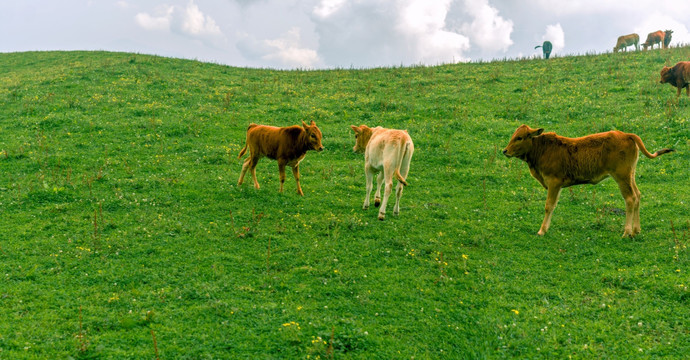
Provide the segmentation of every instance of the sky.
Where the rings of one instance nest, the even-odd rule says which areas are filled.
[[[648,33],[658,30],[673,30],[672,45],[690,44],[690,1],[685,0],[299,0],[17,0],[0,2],[0,52],[59,50],[100,50],[138,53],[189,59],[241,67],[289,69],[363,68],[441,64],[541,56],[541,49],[533,49],[547,39],[553,43],[552,56],[559,56],[611,52],[618,36],[637,32],[643,43]]]

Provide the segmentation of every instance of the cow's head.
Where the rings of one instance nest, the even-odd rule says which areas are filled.
[[[544,130],[543,128],[533,129],[523,123],[515,132],[512,136],[510,141],[506,148],[503,150],[503,154],[508,157],[516,157],[520,158],[526,154],[531,150],[533,138],[541,134]]]
[[[372,129],[365,125],[358,126],[350,125],[355,134],[355,146],[353,147],[353,151],[358,152],[364,152],[369,141],[372,135]]]
[[[672,83],[674,79],[675,72],[674,72],[673,68],[665,66],[666,67],[663,67],[660,73],[661,76],[660,83]]]
[[[325,149],[322,144],[322,134],[320,130],[316,125],[314,121],[312,120],[309,126],[302,120],[302,125],[306,133],[307,142],[311,150],[312,149],[320,152]]]

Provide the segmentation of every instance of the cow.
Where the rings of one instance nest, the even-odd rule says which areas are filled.
[[[541,47],[543,51],[543,55],[545,59],[549,59],[552,49],[552,43],[549,41],[544,41],[542,45],[539,45],[535,46],[535,49]]]
[[[689,85],[690,79],[690,61],[682,61],[671,67],[663,67],[660,73],[661,77],[660,83],[668,83],[673,86],[677,87],[677,97],[679,97],[682,88],[686,88],[686,93],[690,98],[690,89]]]
[[[649,47],[653,48],[654,44],[659,44],[660,49],[664,42],[665,32],[659,30],[655,32],[653,32],[648,34],[648,36],[646,40],[642,45],[645,51]]]
[[[304,195],[300,185],[299,163],[303,160],[308,150],[315,150],[319,152],[324,150],[322,143],[322,134],[320,130],[312,119],[310,126],[302,121],[302,126],[279,127],[254,124],[250,124],[247,130],[245,146],[241,149],[238,158],[242,158],[248,148],[251,154],[244,162],[238,182],[238,186],[242,184],[246,171],[251,170],[255,189],[260,189],[255,172],[256,165],[261,158],[265,156],[271,159],[277,160],[280,177],[280,190],[282,194],[285,177],[285,165],[290,166],[296,181],[298,195]]]
[[[663,48],[666,49],[667,49],[671,41],[673,31],[671,30],[665,30],[664,35]]]
[[[610,131],[577,138],[562,137],[552,132],[544,133],[542,128],[534,129],[522,124],[515,132],[503,152],[505,156],[519,158],[527,163],[531,174],[547,191],[547,196],[544,219],[538,232],[540,236],[547,232],[562,188],[582,184],[596,184],[610,176],[617,182],[626,204],[626,217],[623,237],[633,237],[641,231],[639,217],[640,194],[635,181],[635,170],[639,150],[650,159],[675,150],[664,148],[650,155],[639,136],[618,131]]]
[[[618,37],[616,45],[613,50],[616,54],[620,50],[627,51],[628,46],[634,45],[636,50],[639,51],[639,35],[635,33],[631,34]]]
[[[394,216],[399,214],[399,202],[403,191],[403,187],[408,185],[406,178],[409,171],[410,161],[414,151],[414,145],[407,131],[403,130],[387,129],[380,127],[371,128],[365,125],[358,126],[350,125],[355,134],[355,145],[352,151],[359,152],[364,152],[365,158],[366,194],[362,209],[368,209],[370,202],[370,196],[373,186],[373,177],[377,172],[377,189],[375,195],[375,206],[379,207],[378,220],[384,220],[388,200],[392,190],[393,176],[399,181],[396,187],[396,199],[393,211]],[[381,201],[381,185],[385,183],[383,201]]]

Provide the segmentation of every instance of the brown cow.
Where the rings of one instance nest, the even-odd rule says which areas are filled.
[[[652,50],[654,45],[655,44],[659,44],[660,49],[664,41],[665,34],[666,33],[660,30],[655,32],[649,33],[645,43],[642,44],[644,50],[648,50],[646,49],[651,46]]]
[[[639,52],[639,35],[634,33],[632,34],[626,35],[618,37],[616,46],[613,48],[614,52],[618,52],[620,50],[627,51],[627,47],[633,45]]]
[[[671,67],[666,67],[662,68],[661,73],[661,78],[660,83],[668,83],[677,88],[677,97],[679,96],[682,88],[686,88],[686,93],[690,98],[690,89],[689,85],[690,77],[690,61],[682,61]]]
[[[414,151],[414,145],[406,130],[387,129],[380,127],[370,128],[366,125],[356,126],[350,125],[355,134],[355,145],[352,151],[365,153],[366,195],[362,209],[368,209],[373,183],[374,174],[378,173],[377,180],[377,189],[375,195],[375,206],[380,206],[378,220],[384,220],[387,203],[392,190],[393,176],[399,181],[396,187],[396,200],[393,211],[394,216],[399,214],[399,203],[403,190],[403,186],[407,186],[406,178],[409,171],[410,161]],[[381,187],[385,182],[384,201],[380,201]]]
[[[634,236],[640,232],[639,210],[640,194],[635,181],[635,170],[639,151],[649,158],[655,158],[674,149],[661,149],[650,155],[638,135],[612,131],[576,138],[570,138],[559,136],[552,132],[543,133],[543,129],[533,129],[526,125],[521,125],[515,132],[503,153],[508,157],[516,157],[527,162],[531,174],[547,191],[547,196],[544,220],[537,235],[544,235],[549,228],[552,214],[562,188],[580,184],[596,184],[611,175],[617,183],[626,203],[626,220],[623,236]]]
[[[255,188],[260,189],[255,172],[255,168],[261,157],[266,156],[271,159],[277,160],[280,174],[280,192],[282,192],[285,179],[285,165],[290,166],[296,181],[298,194],[304,195],[299,182],[299,164],[309,150],[323,151],[322,141],[322,133],[313,120],[309,126],[302,121],[302,126],[277,127],[264,125],[250,124],[247,131],[246,143],[240,152],[238,158],[242,158],[248,147],[251,155],[245,161],[239,178],[238,185],[242,184],[246,171],[251,170]]]

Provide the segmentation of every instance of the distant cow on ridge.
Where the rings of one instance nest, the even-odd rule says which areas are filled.
[[[277,160],[280,174],[280,192],[282,192],[285,179],[285,165],[290,166],[297,184],[297,191],[300,195],[304,195],[300,185],[299,164],[309,150],[323,151],[322,141],[322,133],[313,120],[309,126],[302,121],[302,126],[277,127],[264,125],[250,124],[247,130],[246,143],[240,152],[238,158],[242,157],[249,148],[250,155],[244,162],[238,182],[238,186],[242,184],[246,172],[250,169],[256,190],[260,188],[255,173],[256,166],[261,157],[266,157]]]
[[[618,52],[620,50],[627,51],[627,47],[633,45],[635,46],[635,49],[639,51],[639,35],[634,33],[633,34],[625,35],[618,37],[617,42],[614,48],[613,47],[614,52]]]
[[[667,30],[664,32],[664,36],[663,45],[664,49],[667,49],[671,41],[673,31],[671,30]]]
[[[690,88],[689,84],[690,80],[690,61],[682,61],[671,67],[663,67],[660,73],[661,77],[660,83],[668,83],[677,88],[677,97],[679,96],[682,88],[686,88],[686,93],[690,98]]]
[[[545,59],[549,59],[549,57],[552,51],[552,43],[549,41],[544,41],[542,45],[539,45],[535,46],[535,49],[541,47],[543,51],[543,55]]]
[[[611,175],[617,183],[626,203],[626,218],[623,236],[634,236],[641,231],[639,216],[640,194],[635,181],[635,170],[639,150],[648,158],[655,158],[660,155],[674,151],[673,149],[661,149],[650,155],[638,135],[612,131],[575,138],[562,137],[552,132],[543,133],[544,129],[533,129],[526,125],[520,125],[512,136],[503,154],[508,157],[517,157],[527,163],[531,174],[547,191],[547,196],[544,219],[537,235],[543,235],[548,231],[552,215],[562,188],[580,184],[596,184]]]
[[[664,44],[665,32],[658,30],[658,31],[650,33],[648,35],[646,40],[642,45],[645,51],[649,47],[653,48],[654,44],[659,44],[659,48],[661,48],[662,44]]]
[[[351,127],[355,134],[355,145],[353,149],[356,152],[364,152],[365,158],[366,194],[362,209],[368,209],[373,183],[373,177],[377,172],[377,189],[375,195],[375,206],[380,206],[378,220],[384,220],[388,200],[392,190],[393,176],[399,181],[396,187],[396,199],[393,211],[394,216],[399,214],[399,202],[403,191],[403,187],[408,185],[406,179],[409,171],[410,161],[414,151],[414,145],[407,131],[403,130],[387,129],[380,127],[370,128],[365,125]],[[380,200],[381,186],[385,183],[383,201]]]

